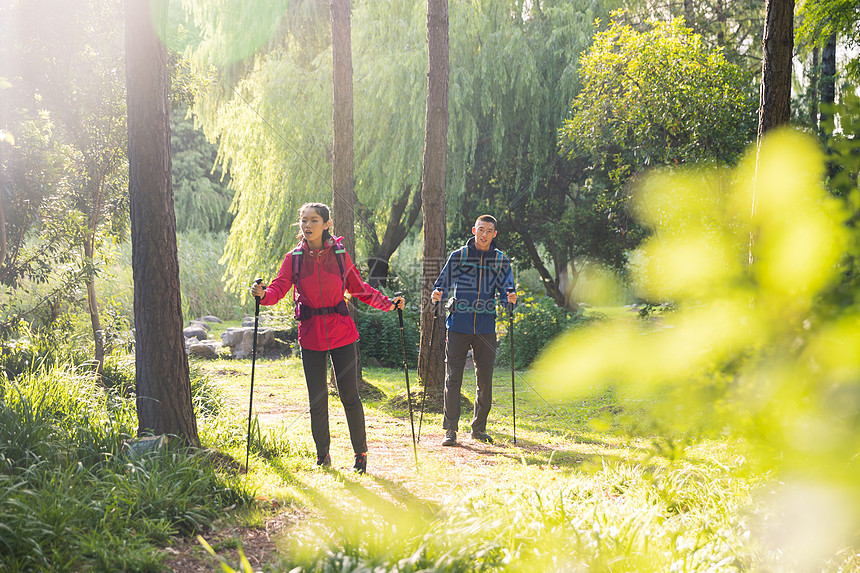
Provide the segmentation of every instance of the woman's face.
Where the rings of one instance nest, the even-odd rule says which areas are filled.
[[[330,221],[326,222],[316,209],[311,207],[308,207],[301,211],[300,221],[300,227],[305,240],[309,243],[316,243],[322,240],[323,231],[330,227]]]

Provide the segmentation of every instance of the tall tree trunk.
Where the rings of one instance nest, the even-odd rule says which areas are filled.
[[[440,393],[444,383],[444,363],[443,356],[444,324],[442,320],[433,321],[433,306],[429,298],[432,286],[444,265],[446,258],[446,158],[447,148],[449,63],[448,0],[428,0],[427,28],[428,32],[428,75],[425,123],[425,143],[423,155],[422,193],[423,226],[424,236],[422,277],[422,302],[418,372],[427,392]],[[435,344],[430,347],[431,338]]]
[[[695,25],[694,4],[693,0],[684,0],[684,12],[685,26],[695,31]]]
[[[821,104],[828,106],[835,103],[836,61],[836,34],[834,33],[829,38],[822,52],[821,71]],[[823,126],[832,119],[832,115],[823,110],[820,114],[820,124],[824,130],[829,128]],[[829,126],[831,132],[833,126]]]
[[[725,46],[725,39],[726,23],[727,19],[725,11],[724,0],[717,0],[715,8],[717,25],[717,44],[722,47]]]
[[[349,0],[331,0],[330,8],[333,68],[333,151],[332,180],[333,194],[332,207],[336,233],[343,236],[343,243],[351,257],[355,259],[355,240],[354,217],[355,206],[354,181],[354,159],[353,74],[351,55],[350,4]]]
[[[761,82],[758,133],[759,138],[768,131],[789,122],[790,117],[791,63],[793,52],[793,24],[794,0],[766,0],[766,18],[763,36],[763,58]]]
[[[171,171],[167,60],[167,53],[156,32],[152,17],[161,18],[159,26],[166,20],[167,1],[126,0],[126,54],[129,180],[135,320],[137,405],[140,434],[173,434],[188,445],[198,446],[199,440],[192,404],[188,361],[184,343]]]
[[[332,208],[336,232],[343,237],[343,243],[352,260],[355,261],[355,212],[356,198],[354,190],[354,125],[353,102],[353,70],[351,56],[351,43],[350,0],[330,0],[330,21],[332,41],[333,97],[333,111]],[[363,382],[361,355],[360,351],[357,355],[357,370],[359,383]],[[352,319],[356,318],[354,305],[349,304]],[[334,383],[334,369],[331,368],[330,382]]]
[[[820,47],[814,46],[812,52],[812,59],[809,76],[809,94],[808,111],[810,123],[814,129],[818,129],[819,90],[820,76],[820,64],[819,60],[820,52]]]

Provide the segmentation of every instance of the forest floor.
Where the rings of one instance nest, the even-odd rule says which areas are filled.
[[[254,388],[254,414],[259,418],[261,430],[288,444],[291,455],[273,460],[252,458],[249,476],[259,507],[249,514],[232,516],[203,536],[220,558],[237,568],[239,547],[255,572],[276,564],[288,550],[288,538],[299,538],[357,512],[375,511],[389,516],[418,510],[434,516],[443,501],[489,485],[544,483],[597,468],[607,459],[630,459],[641,456],[647,446],[601,432],[613,407],[602,397],[579,403],[549,401],[529,374],[517,373],[516,444],[511,396],[511,371],[495,369],[493,404],[487,431],[496,439],[494,445],[474,441],[468,431],[474,394],[474,369],[467,368],[462,391],[465,397],[456,447],[442,447],[441,404],[428,403],[421,425],[416,461],[402,369],[364,368],[364,380],[372,385],[371,392],[363,392],[369,446],[367,475],[359,475],[352,472],[353,456],[343,409],[337,396],[329,395],[332,467],[316,467],[301,360],[295,358],[256,361]],[[232,414],[246,420],[250,387],[250,361],[223,360],[199,363],[223,391]],[[165,549],[167,567],[174,571],[221,571],[220,561],[206,552],[197,538],[178,538]],[[410,370],[415,432],[419,432],[421,387]]]

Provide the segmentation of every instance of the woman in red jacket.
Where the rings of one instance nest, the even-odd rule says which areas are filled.
[[[380,310],[388,311],[405,306],[403,297],[391,300],[364,282],[337,238],[333,238],[329,232],[332,225],[329,207],[320,203],[307,203],[299,209],[300,244],[285,257],[277,276],[270,285],[254,285],[250,292],[260,298],[263,305],[274,305],[294,287],[294,297],[299,324],[298,337],[309,396],[312,433],[317,452],[317,465],[330,465],[329,447],[330,443],[326,380],[327,362],[326,353],[330,354],[340,398],[344,407],[355,457],[354,471],[366,472],[367,452],[364,410],[358,393],[357,348],[358,330],[348,311],[344,296],[346,290],[353,297]]]

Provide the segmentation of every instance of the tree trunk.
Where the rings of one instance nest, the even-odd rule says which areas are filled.
[[[812,51],[812,59],[809,77],[809,92],[808,113],[811,126],[817,131],[818,127],[819,92],[820,72],[820,66],[819,62],[820,48],[816,45]]]
[[[759,138],[769,130],[787,123],[790,118],[791,68],[793,49],[793,24],[794,0],[766,0],[766,18],[763,36],[763,58],[761,82],[758,133]]]
[[[333,69],[333,146],[332,179],[333,194],[332,207],[336,233],[343,236],[343,243],[351,258],[355,259],[355,236],[354,221],[355,201],[354,186],[354,162],[353,75],[351,56],[350,4],[349,0],[332,0],[330,5]]]
[[[725,35],[727,18],[725,12],[724,0],[717,0],[715,8],[717,25],[717,35],[716,37],[718,46],[723,47],[725,46]]]
[[[694,5],[693,0],[684,0],[684,13],[685,23],[686,27],[691,28],[695,33],[695,24]]]
[[[95,369],[98,381],[102,381],[105,350],[104,345],[104,332],[101,325],[95,286],[95,274],[90,270],[86,280],[88,310],[90,315],[95,347],[94,356]],[[93,242],[95,237],[91,236],[86,238],[84,245],[84,256],[86,263],[90,265],[92,270],[94,250]]]
[[[167,60],[167,53],[157,34],[152,17],[160,17],[160,26],[166,19],[167,1],[157,2],[157,10],[150,10],[151,2],[147,0],[126,0],[126,52],[129,182],[136,351],[136,379],[139,434],[172,434],[188,445],[200,445],[192,403],[188,362],[184,343],[171,171]]]
[[[410,202],[413,189],[409,186],[404,188],[401,194],[391,207],[389,218],[381,242],[377,237],[375,227],[372,222],[375,215],[368,209],[361,210],[359,205],[360,221],[365,228],[365,233],[371,245],[371,255],[368,262],[369,267],[367,280],[370,285],[377,288],[386,286],[389,272],[389,264],[390,258],[406,237],[409,231],[415,224],[421,211],[421,202],[420,197],[416,197]]]
[[[835,103],[836,61],[836,34],[832,34],[829,38],[822,52],[821,71],[821,104],[828,106]],[[828,135],[832,132],[833,126],[824,127],[827,123],[832,121],[832,115],[823,110],[820,114],[820,124],[823,129],[829,129]]]
[[[440,320],[433,321],[433,305],[429,298],[432,286],[442,269],[446,260],[446,156],[447,150],[449,59],[448,16],[448,0],[428,0],[427,28],[428,32],[428,75],[425,123],[425,145],[423,155],[422,190],[423,229],[424,235],[422,275],[422,301],[418,374],[427,392],[440,393],[444,383],[444,322]],[[430,345],[431,338],[434,342],[432,349]]]
[[[330,0],[330,21],[332,41],[333,100],[332,208],[336,234],[343,236],[343,244],[353,261],[355,261],[355,214],[356,197],[354,191],[354,125],[353,102],[353,70],[351,56],[350,0]],[[357,369],[359,384],[363,383],[361,356],[359,351]],[[351,316],[355,320],[355,308],[351,303],[349,307]],[[334,384],[334,369],[331,368],[330,382]]]

